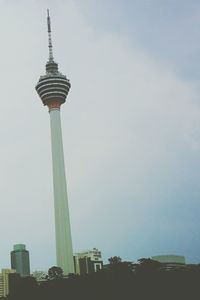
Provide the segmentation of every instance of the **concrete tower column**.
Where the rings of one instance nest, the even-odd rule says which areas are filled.
[[[70,226],[70,222],[68,204],[67,189],[66,182],[65,169],[63,148],[62,137],[61,123],[60,114],[60,108],[59,107],[55,108],[50,108],[49,111],[50,115],[51,135],[52,154],[53,172],[54,197],[55,219],[56,243],[57,265],[62,268],[65,274],[74,273],[74,266],[73,257],[72,242]]]

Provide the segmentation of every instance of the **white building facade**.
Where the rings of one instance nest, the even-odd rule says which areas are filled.
[[[74,257],[75,273],[78,274],[82,275],[83,274],[87,274],[95,272],[103,268],[103,262],[102,258],[101,253],[97,248],[93,248],[93,250],[88,250],[77,253],[76,253]]]
[[[4,297],[8,296],[9,292],[9,274],[14,273],[16,273],[16,270],[12,269],[2,269],[1,273],[0,274],[0,297]]]

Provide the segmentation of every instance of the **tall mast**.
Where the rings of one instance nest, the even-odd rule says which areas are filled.
[[[49,13],[49,9],[47,9],[47,18],[48,34],[48,39],[49,55],[49,61],[53,61],[53,49],[52,44],[51,29],[51,22]]]

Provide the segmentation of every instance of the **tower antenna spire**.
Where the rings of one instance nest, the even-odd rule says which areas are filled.
[[[49,9],[47,9],[47,18],[48,34],[48,38],[49,44],[48,42],[49,52],[49,61],[53,61],[53,49],[52,45],[51,30],[51,24],[49,12]]]

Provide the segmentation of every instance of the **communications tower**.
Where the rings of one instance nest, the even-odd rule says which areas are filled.
[[[56,246],[57,266],[62,268],[65,274],[74,273],[74,268],[72,244],[69,213],[66,181],[65,172],[61,125],[60,112],[61,105],[65,103],[69,90],[71,86],[69,81],[58,69],[58,64],[54,61],[53,54],[51,34],[51,26],[49,13],[48,9],[47,14],[49,57],[49,58],[46,64],[46,74],[40,78],[35,88],[44,105],[48,106],[50,116],[51,136],[52,154],[53,174],[54,196],[55,222]]]

